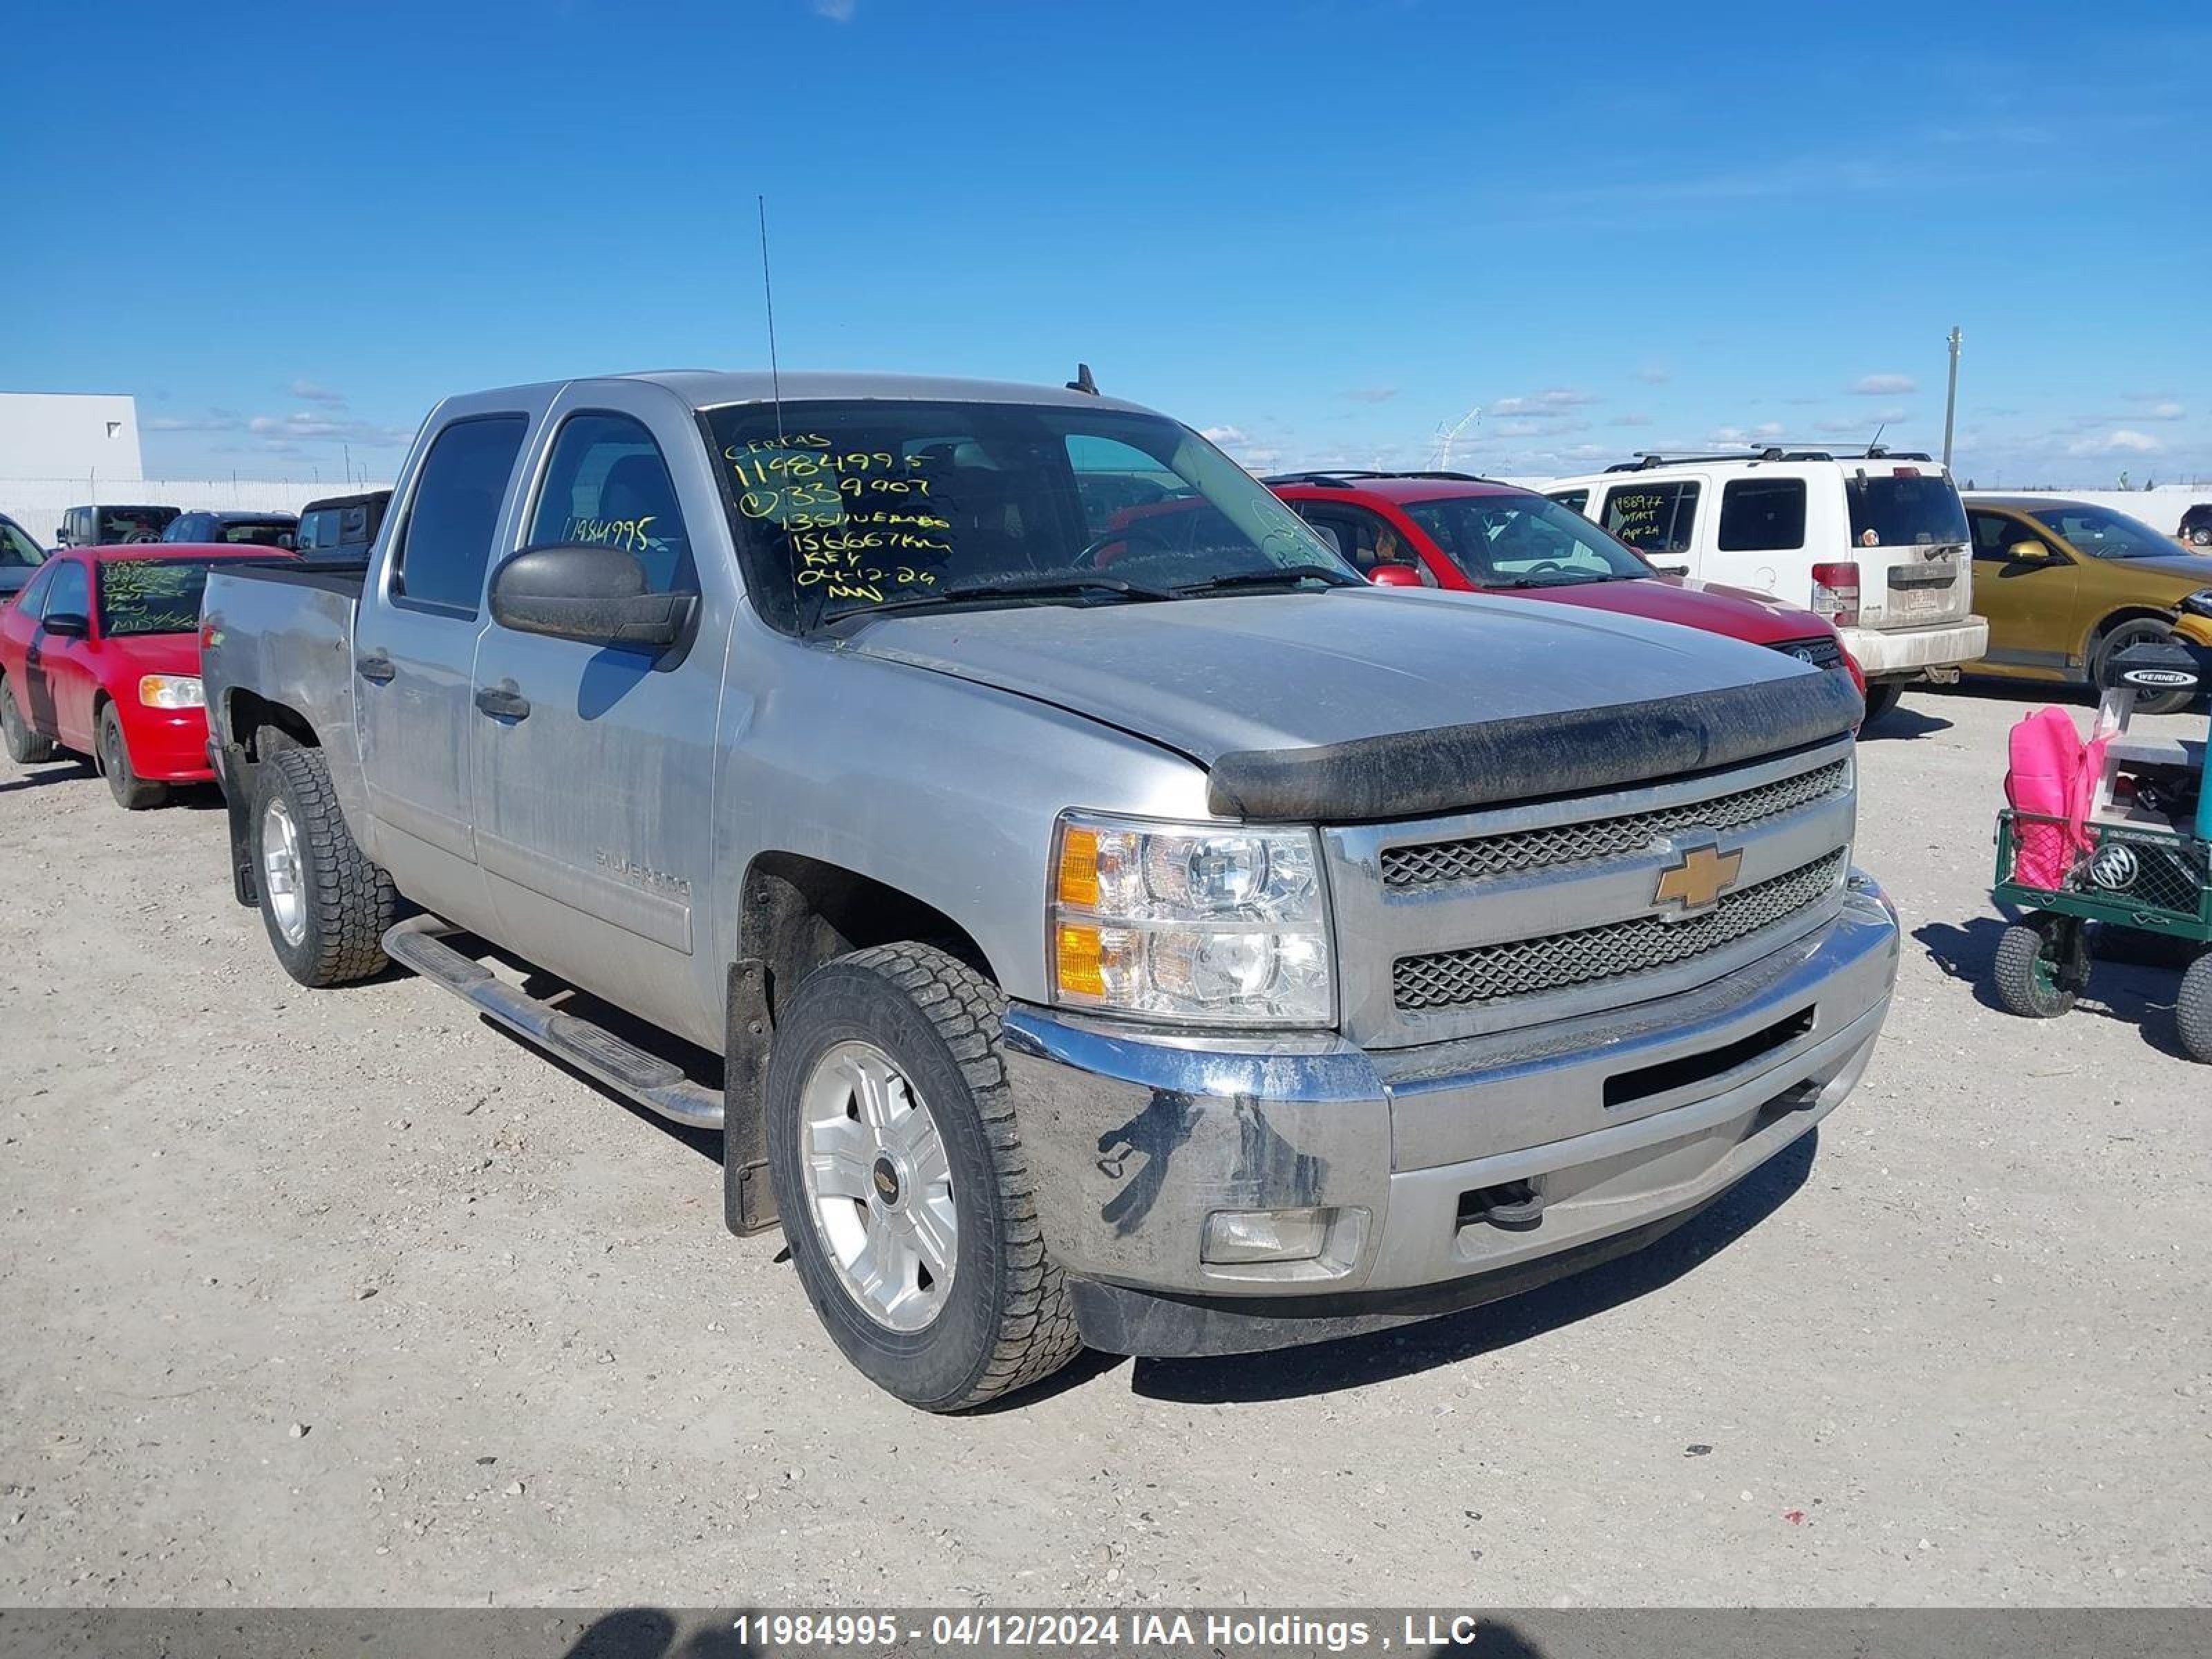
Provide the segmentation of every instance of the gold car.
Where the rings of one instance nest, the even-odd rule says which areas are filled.
[[[2136,519],[2093,503],[2042,495],[2003,495],[1973,491],[1964,495],[1973,538],[1973,608],[1989,622],[1988,653],[1966,672],[2101,686],[2111,655],[2131,644],[2175,638],[2212,647],[2212,556],[2195,554]],[[2173,713],[2187,700],[2172,696],[2139,702],[2145,713]]]

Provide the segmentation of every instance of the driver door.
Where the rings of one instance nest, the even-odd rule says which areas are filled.
[[[544,424],[511,553],[525,547],[580,542],[618,546],[637,556],[651,591],[701,593],[692,634],[665,652],[596,645],[513,630],[492,620],[478,642],[470,726],[479,856],[503,944],[610,1001],[666,1020],[672,1007],[690,1010],[690,1029],[720,1030],[719,974],[701,969],[696,957],[707,939],[718,713],[736,580],[724,562],[694,553],[719,544],[708,533],[725,510],[696,422],[677,398],[656,387],[599,386],[557,399]]]
[[[2067,678],[2081,666],[2073,652],[2086,629],[2075,624],[2081,574],[2073,559],[2027,521],[2001,511],[1975,507],[1967,512],[1972,537],[1974,610],[1989,622],[1989,644],[1984,663],[2043,679]],[[2022,544],[2032,544],[2039,556],[2033,559],[2015,557],[2013,551]]]

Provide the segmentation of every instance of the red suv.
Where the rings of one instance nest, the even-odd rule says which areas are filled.
[[[1832,626],[1820,617],[1753,592],[1662,574],[1638,553],[1579,514],[1532,491],[1462,473],[1340,471],[1279,474],[1263,481],[1372,581],[1460,591],[1504,592],[1686,625],[1784,651],[1816,665],[1846,670],[1863,696],[1864,680]]]

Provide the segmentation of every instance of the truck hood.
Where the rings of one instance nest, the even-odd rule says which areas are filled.
[[[1035,698],[1158,742],[1210,768],[1226,753],[1337,746],[1376,738],[1669,700],[1818,672],[1773,651],[1639,617],[1480,594],[1365,587],[1097,606],[1039,605],[888,617],[860,625],[844,648]]]

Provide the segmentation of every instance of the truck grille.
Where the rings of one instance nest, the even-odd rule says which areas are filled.
[[[1775,925],[1811,907],[1837,886],[1846,854],[1840,848],[1812,862],[1723,898],[1712,910],[1681,922],[1647,917],[1496,945],[1401,958],[1393,966],[1395,1005],[1404,1012],[1464,1006],[1623,977],[1693,959]],[[1712,820],[1701,817],[1693,822],[1710,828]]]
[[[1849,762],[1839,760],[1809,771],[1713,799],[1605,819],[1476,837],[1387,848],[1381,856],[1385,888],[1401,891],[1611,858],[1645,850],[1675,836],[1693,831],[1721,832],[1738,829],[1843,793],[1849,787]],[[1402,976],[1408,963],[1401,961],[1401,1006],[1441,1006],[1406,1002]],[[1723,908],[1749,896],[1748,892],[1723,902]],[[1665,928],[1671,934],[1686,931],[1678,923]],[[1468,1000],[1453,997],[1441,1000],[1447,1003]]]

